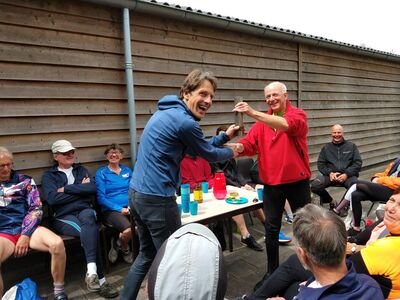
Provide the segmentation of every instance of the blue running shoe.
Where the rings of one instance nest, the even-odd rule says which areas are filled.
[[[279,243],[285,244],[291,242],[292,239],[284,234],[284,232],[280,231],[279,234],[279,239],[278,237]]]

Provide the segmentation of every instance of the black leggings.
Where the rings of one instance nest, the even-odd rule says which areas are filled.
[[[292,183],[272,186],[270,185],[264,185],[263,196],[264,205],[263,208],[266,216],[265,229],[266,242],[267,260],[268,265],[267,268],[267,273],[271,274],[279,265],[279,242],[278,240],[279,232],[281,228],[282,216],[286,199],[287,199],[293,212],[304,206],[311,201],[310,192],[309,181],[308,179]]]
[[[362,214],[362,207],[361,202],[366,200],[384,202],[386,203],[390,197],[393,193],[393,190],[383,185],[366,181],[357,181],[357,189],[351,194],[352,200],[351,200],[354,219],[354,226],[359,227],[361,222]]]

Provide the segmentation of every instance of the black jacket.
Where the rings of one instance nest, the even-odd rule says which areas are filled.
[[[90,183],[82,184],[82,180],[90,175],[86,168],[78,164],[74,164],[72,173],[73,173],[75,180],[74,184],[67,185],[67,177],[64,172],[58,171],[58,165],[54,165],[53,168],[43,174],[42,181],[42,188],[45,199],[54,212],[54,215],[58,217],[80,211],[91,206],[95,195],[96,195],[96,185],[93,177]],[[64,192],[56,192],[59,187],[64,187]]]
[[[349,141],[343,140],[342,144],[335,144],[331,142],[327,144],[322,148],[317,161],[318,170],[324,175],[328,175],[332,172],[346,173],[349,177],[354,176],[358,177],[361,169],[362,164],[362,160],[357,147],[355,144]]]

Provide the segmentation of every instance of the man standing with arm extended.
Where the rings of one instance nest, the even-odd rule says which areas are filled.
[[[320,174],[312,181],[311,188],[312,192],[320,196],[321,203],[330,203],[331,209],[335,206],[330,195],[326,190],[327,187],[332,186],[342,186],[347,189],[355,183],[356,183],[362,164],[362,160],[358,150],[357,146],[353,143],[344,139],[343,128],[341,125],[337,124],[332,126],[331,130],[332,142],[328,143],[322,148],[318,158],[317,164]]]
[[[240,102],[235,106],[234,111],[241,112],[257,120],[244,138],[238,141],[235,148],[241,155],[252,156],[258,153],[259,169],[259,177],[264,184],[263,197],[266,218],[265,229],[266,233],[267,267],[267,273],[271,274],[279,265],[279,246],[278,237],[281,226],[282,216],[286,198],[294,212],[311,201],[310,196],[309,179],[311,175],[306,138],[308,130],[306,113],[301,109],[292,107],[289,100],[286,86],[280,82],[272,82],[264,88],[265,100],[269,107],[268,113],[264,113],[254,110],[245,102]]]
[[[216,79],[211,73],[194,70],[186,78],[181,88],[180,96],[171,95],[163,97],[158,103],[159,110],[152,116],[146,126],[142,135],[137,159],[130,184],[129,195],[130,207],[137,226],[140,244],[140,251],[126,278],[121,298],[125,300],[136,299],[141,284],[158,250],[166,239],[182,225],[178,212],[175,194],[177,188],[180,184],[180,165],[185,153],[195,156],[200,156],[211,162],[231,159],[234,155],[233,149],[221,147],[233,137],[238,129],[238,126],[231,126],[226,133],[206,140],[198,123],[205,115],[212,103],[216,88]]]

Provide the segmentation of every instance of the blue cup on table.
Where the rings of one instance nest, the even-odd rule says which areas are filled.
[[[198,202],[196,201],[191,201],[190,204],[190,214],[193,215],[197,215],[198,211]]]
[[[263,188],[258,188],[257,191],[258,199],[261,201],[263,201]]]
[[[190,194],[190,185],[188,184],[182,184],[181,187],[181,199],[182,211],[185,213],[189,213]]]
[[[181,217],[182,213],[182,205],[181,204],[177,204],[178,212],[179,217]]]
[[[209,187],[208,182],[202,182],[201,186],[202,188],[202,192],[204,193],[208,193],[208,191]]]

